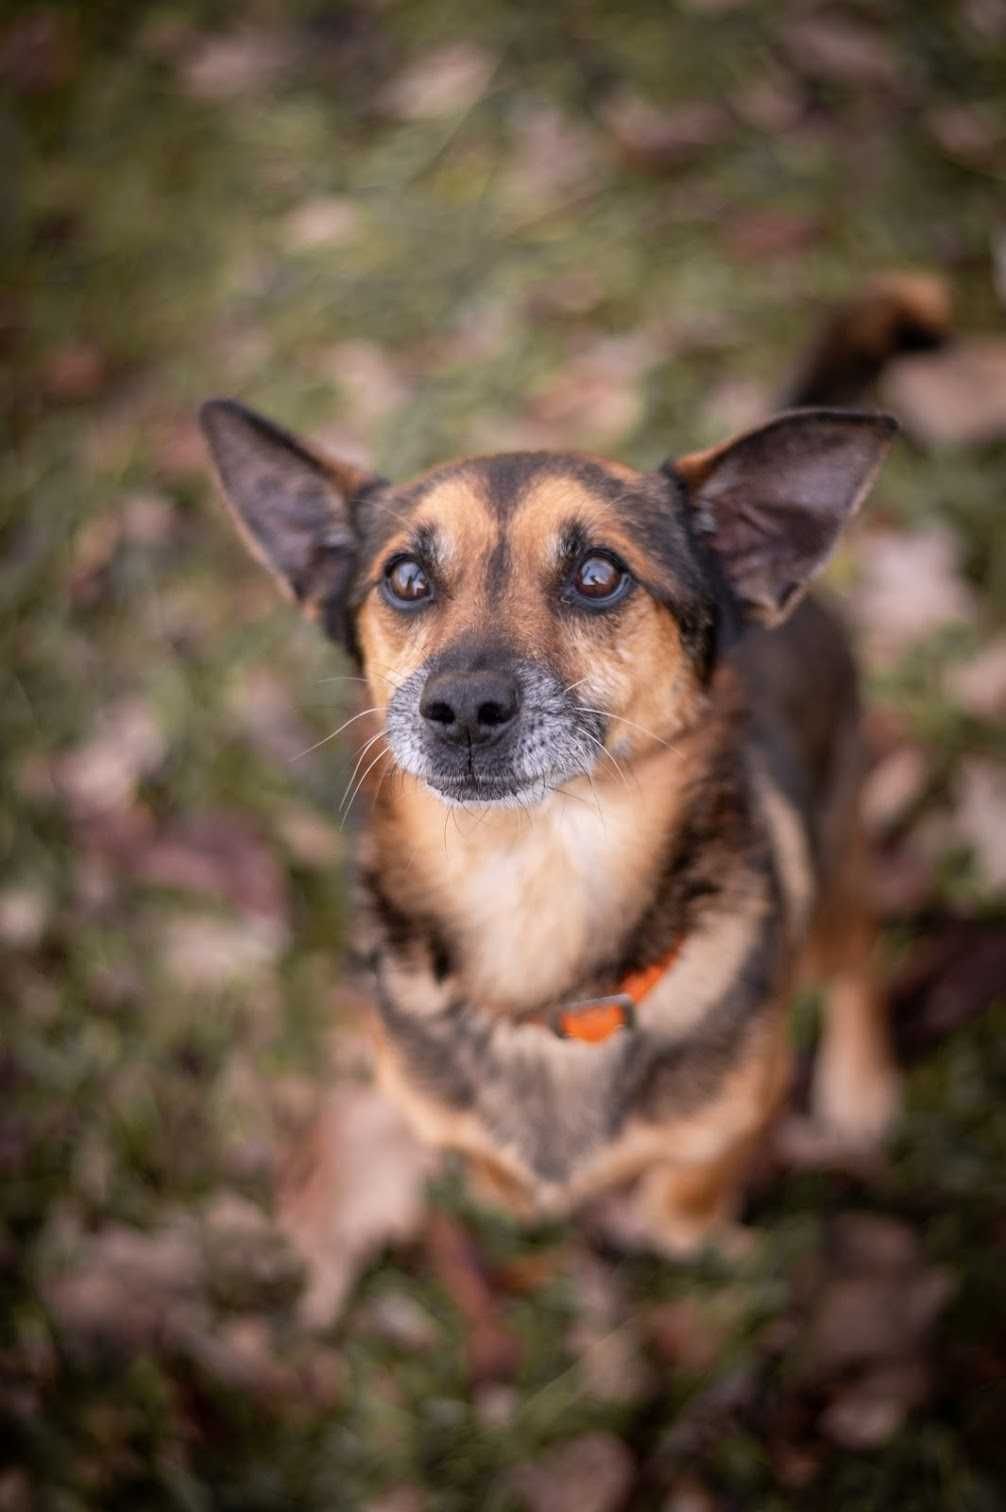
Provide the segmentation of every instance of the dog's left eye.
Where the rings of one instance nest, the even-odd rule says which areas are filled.
[[[580,560],[573,573],[570,585],[573,597],[595,607],[606,607],[622,597],[632,582],[629,574],[617,559],[602,553],[591,553]]]
[[[384,584],[386,592],[393,601],[405,605],[411,605],[429,598],[432,593],[431,583],[421,563],[415,557],[403,556],[392,561],[385,569]]]

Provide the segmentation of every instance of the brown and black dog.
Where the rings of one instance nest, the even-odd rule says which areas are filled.
[[[860,754],[855,668],[837,619],[803,592],[867,493],[896,428],[885,415],[821,408],[789,411],[737,439],[646,472],[586,454],[518,453],[459,460],[397,485],[330,459],[232,400],[213,400],[201,415],[224,490],[254,551],[359,664],[371,694],[372,741],[360,759],[373,808],[361,855],[362,933],[375,987],[385,1081],[427,1139],[465,1153],[498,1193],[527,1211],[565,1211],[610,1185],[636,1181],[648,1242],[671,1255],[730,1238],[743,1175],[787,1088],[790,1064],[785,1006],[806,960],[831,984],[813,1102],[817,1117],[855,1144],[880,1136],[896,1104],[896,1080],[868,957],[871,941],[856,817]]]

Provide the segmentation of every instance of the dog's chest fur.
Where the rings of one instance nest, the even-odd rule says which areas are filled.
[[[617,904],[619,918],[640,905],[653,861],[629,810],[615,802],[598,807],[586,796],[556,796],[532,815],[510,814],[496,844],[485,844],[482,819],[465,815],[446,829],[446,851],[438,868],[444,886],[454,894],[451,908],[465,989],[480,1003],[523,1008],[544,1003],[563,994],[611,950],[613,910]]]
[[[766,995],[763,961],[775,962],[778,947],[766,929],[772,862],[736,854],[720,868],[723,890],[696,919],[680,960],[648,1000],[663,1024],[594,1046],[559,1041],[543,1026],[520,1022],[521,1011],[617,989],[614,969],[631,938],[652,960],[667,951],[661,921],[648,925],[656,901],[667,918],[678,915],[677,899],[657,885],[668,864],[668,831],[682,806],[695,807],[694,785],[685,779],[696,753],[682,750],[639,765],[630,784],[609,784],[603,805],[557,797],[528,816],[521,813],[460,814],[456,825],[418,794],[408,823],[409,847],[387,823],[380,835],[395,864],[383,867],[381,881],[394,886],[394,905],[415,921],[424,916],[447,940],[448,969],[439,976],[421,927],[380,952],[382,1010],[398,1090],[438,1142],[503,1155],[540,1198],[572,1189],[625,1127],[633,1111],[645,1114],[648,1084],[680,1111],[706,1100],[737,1052],[751,1011]]]

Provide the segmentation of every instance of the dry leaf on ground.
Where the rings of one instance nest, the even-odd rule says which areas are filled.
[[[679,101],[670,107],[659,107],[638,94],[622,93],[607,101],[603,109],[604,121],[623,156],[631,165],[657,171],[667,171],[691,161],[704,150],[724,140],[732,129],[729,115],[720,105],[704,100]]]
[[[189,815],[163,827],[133,858],[131,872],[139,880],[151,884],[215,896],[251,918],[275,924],[283,934],[288,920],[288,900],[285,874],[267,845],[242,813],[223,810],[209,810]]]
[[[639,1315],[629,1307],[615,1267],[602,1261],[585,1248],[574,1252],[572,1282],[579,1305],[577,1317],[569,1336],[570,1348],[576,1359],[585,1389],[594,1400],[613,1402],[629,1402],[642,1396],[651,1384],[651,1373],[643,1357]]]
[[[563,203],[576,197],[580,191],[597,190],[604,177],[604,158],[596,134],[550,105],[538,104],[515,113],[513,150],[501,184],[501,201],[519,215],[536,215],[555,210]]]
[[[856,21],[835,11],[822,10],[813,15],[794,12],[783,28],[782,39],[791,62],[798,71],[816,78],[890,92],[900,88],[904,81],[898,56],[887,37],[879,30]]]
[[[962,576],[960,541],[950,529],[936,525],[910,532],[872,531],[860,537],[860,579],[846,599],[869,660],[876,666],[888,665],[924,637],[948,624],[973,621],[976,612],[974,594]]]
[[[425,1214],[425,1183],[434,1166],[433,1154],[418,1143],[390,1103],[371,1086],[347,1084],[331,1090],[312,1129],[293,1152],[280,1179],[277,1201],[278,1221],[306,1265],[308,1281],[302,1304],[304,1320],[315,1327],[333,1323],[359,1271],[388,1244],[404,1242],[416,1236]]]
[[[444,1210],[434,1209],[430,1214],[425,1236],[428,1255],[436,1276],[464,1320],[469,1374],[474,1383],[511,1378],[516,1372],[520,1358],[519,1340],[507,1325],[497,1296],[486,1275],[475,1241],[462,1225]]]
[[[993,890],[1006,889],[1006,765],[979,758],[969,758],[962,763],[957,776],[958,799],[954,819],[954,830],[972,850],[984,883]]]
[[[126,697],[100,712],[92,737],[57,759],[56,779],[73,812],[80,817],[88,818],[126,807],[132,802],[138,783],[157,768],[165,755],[166,745],[160,724],[149,701],[138,695]]]
[[[290,70],[296,58],[296,51],[289,32],[247,26],[230,32],[202,36],[191,47],[180,65],[179,76],[182,89],[194,98],[214,102],[224,102],[265,92]]]
[[[1006,636],[1000,636],[990,642],[974,657],[947,670],[944,681],[947,694],[964,709],[977,717],[991,720],[1006,718]]]
[[[626,1444],[608,1433],[591,1433],[567,1441],[547,1451],[536,1460],[516,1467],[509,1478],[509,1485],[524,1499],[529,1512],[618,1512],[625,1504],[633,1483],[634,1469],[632,1458]]]
[[[960,341],[937,353],[903,357],[892,363],[881,381],[880,396],[883,406],[892,410],[910,433],[928,445],[968,445],[994,441],[1006,435],[1006,340],[992,337]]]
[[[355,239],[361,230],[362,218],[360,210],[349,198],[342,196],[326,196],[306,201],[288,214],[283,223],[282,232],[284,244],[290,252],[299,252],[341,246]]]
[[[415,121],[453,116],[471,108],[485,92],[496,66],[496,59],[490,52],[470,42],[459,41],[423,53],[383,90],[380,99],[384,109],[390,114],[404,120]]]

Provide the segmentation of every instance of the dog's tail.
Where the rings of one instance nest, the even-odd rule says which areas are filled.
[[[830,312],[811,347],[782,395],[786,408],[806,406],[841,407],[860,404],[869,397],[887,363],[900,355],[938,348],[949,338],[953,304],[947,283],[938,275],[920,272],[896,271],[874,275],[858,292]]]

